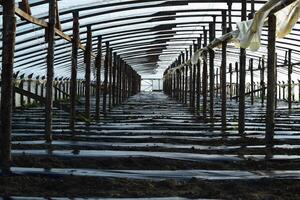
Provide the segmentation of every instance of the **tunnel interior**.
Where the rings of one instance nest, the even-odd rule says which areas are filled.
[[[97,199],[101,200],[138,199],[167,200],[208,199],[300,199],[300,46],[300,0],[80,0],[0,0],[0,66],[1,72],[0,89],[1,93],[0,124],[0,199]]]

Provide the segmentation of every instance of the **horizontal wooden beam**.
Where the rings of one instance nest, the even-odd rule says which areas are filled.
[[[28,14],[19,8],[16,8],[15,11],[16,15],[20,17],[24,20],[25,20],[30,23],[34,24],[43,28],[48,28],[48,23],[45,21],[34,17]],[[56,35],[65,40],[69,42],[72,42],[72,37],[67,35],[62,31],[56,28],[55,27],[55,31]],[[78,46],[81,50],[86,51],[86,47],[84,45],[80,44]],[[93,57],[95,57],[97,56],[93,53],[91,53]],[[2,5],[2,0],[0,0],[0,4]]]

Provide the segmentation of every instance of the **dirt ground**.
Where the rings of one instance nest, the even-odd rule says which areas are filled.
[[[187,181],[176,181],[172,180],[166,181],[149,181],[137,180],[115,179],[109,179],[86,177],[73,177],[71,176],[63,177],[27,176],[15,176],[11,177],[0,177],[0,196],[7,197],[11,195],[17,196],[42,197],[118,197],[126,198],[127,197],[164,197],[177,196],[191,198],[200,198],[237,199],[262,199],[275,200],[300,199],[300,180],[272,180],[268,179],[241,181],[234,180],[230,181],[205,181],[194,179]]]

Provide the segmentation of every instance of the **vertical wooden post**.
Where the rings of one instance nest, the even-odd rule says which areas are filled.
[[[12,115],[12,103],[13,81],[13,75],[14,57],[15,45],[16,29],[15,6],[15,0],[6,0],[2,2],[3,10],[3,44],[2,49],[6,49],[2,53],[2,69],[1,78],[2,82],[1,89],[1,128],[0,139],[1,155],[0,157],[2,173],[10,173],[11,157],[11,137]]]
[[[197,86],[196,107],[197,115],[200,115],[200,104],[201,88],[201,64],[200,60],[198,60],[197,67]],[[200,38],[199,37],[197,43],[198,45],[197,50],[201,49],[202,43],[202,35],[201,33]]]
[[[292,109],[292,76],[291,78],[292,74],[292,70],[293,72],[292,65],[292,51],[293,50],[289,49],[288,54],[288,106],[289,110]]]
[[[185,66],[185,103],[187,106],[188,100],[188,91],[189,87],[188,80],[189,80],[188,78],[188,74],[189,66]],[[185,53],[186,57],[185,61],[189,60],[188,59],[188,53],[187,48]]]
[[[122,68],[121,70],[122,64],[122,60],[119,56],[118,61],[118,105],[122,102],[121,98],[122,96]]]
[[[109,46],[109,42],[107,40],[106,45],[106,53],[104,67],[104,76],[103,93],[103,112],[106,117],[107,111],[107,97],[108,78],[109,58],[110,50]]]
[[[192,110],[193,105],[192,107],[193,101],[192,97],[193,93],[192,95],[193,91],[193,65],[189,66],[189,106]],[[190,45],[189,52],[189,58],[193,57],[192,56],[192,45]]]
[[[116,105],[120,104],[119,103],[119,70],[120,56],[117,56],[116,59],[116,95],[115,93],[116,97]]]
[[[267,88],[268,86],[267,93],[267,102],[266,123],[266,146],[268,147],[272,147],[273,145],[274,130],[275,122],[274,124],[275,103],[275,72],[275,62],[276,40],[276,16],[273,14],[269,16],[268,23],[268,81]]]
[[[196,65],[191,66],[193,67],[193,75],[192,90],[192,111],[194,114],[195,110],[196,94],[196,82],[197,74],[195,73],[197,73],[196,69],[197,71]],[[197,47],[195,41],[193,41],[193,52],[195,53],[197,51]]]
[[[218,98],[219,90],[219,69],[217,66],[215,73],[215,92],[216,100]]]
[[[19,72],[15,73],[13,73],[13,80],[12,95],[12,110],[15,110],[16,106],[16,91],[15,93],[16,82],[18,75]],[[0,111],[1,113],[1,109],[0,107]],[[1,155],[1,151],[0,149],[0,153]],[[1,103],[1,99],[0,101]],[[0,137],[1,139],[1,135]]]
[[[49,19],[48,28],[46,32],[47,34],[48,49],[47,62],[47,74],[46,91],[46,95],[45,114],[46,112],[45,121],[46,139],[47,143],[52,141],[52,119],[53,99],[52,97],[53,93],[53,87],[54,67],[54,48],[55,36],[56,16],[56,0],[52,0],[54,1],[49,1]]]
[[[227,66],[227,42],[223,42],[222,45],[222,55],[221,74],[221,90],[222,108],[222,129],[225,130],[226,130],[227,122],[227,90],[226,92],[227,82],[226,78],[227,76],[227,70],[226,72]],[[224,9],[222,12],[222,31],[223,35],[227,33],[227,27],[226,12]]]
[[[79,34],[79,15],[78,11],[74,11],[73,14],[73,31],[72,50],[72,58],[71,75],[70,94],[70,128],[73,132],[72,131],[73,135],[75,130],[76,112],[76,108],[77,88],[77,74],[78,54]]]
[[[230,89],[230,100],[232,100],[233,95],[233,91],[232,78],[233,72],[232,63],[230,63],[229,66],[230,82],[229,84],[231,85],[229,85]]]
[[[111,110],[112,106],[112,76],[113,72],[112,74],[113,68],[112,64],[113,58],[113,50],[114,49],[110,48],[109,59],[109,88],[108,86],[109,90],[109,110]]]
[[[58,84],[57,88],[60,90],[58,90],[59,98],[57,99],[61,100],[62,96],[61,93],[62,89],[61,91],[62,87],[60,86],[62,86],[63,78],[64,77],[60,78]]]
[[[286,100],[286,96],[285,91],[286,85],[284,81],[282,81],[283,95],[282,99],[285,100]]]
[[[185,80],[185,69],[183,66],[181,70],[182,76],[182,95],[181,93],[182,97],[182,103],[185,103],[185,83],[186,85]],[[181,51],[181,56],[180,54],[183,63],[185,63],[184,53],[182,52]]]
[[[240,77],[239,96],[239,134],[244,135],[245,131],[245,88],[246,70],[246,50],[242,48],[240,50]],[[242,12],[241,17],[242,21],[245,21],[247,17],[247,0],[242,0]]]
[[[275,54],[275,109],[277,109],[278,103],[278,83],[277,85],[278,75],[277,77],[278,73],[277,61],[278,57],[276,52]]]
[[[95,62],[96,74],[96,110],[95,117],[98,122],[100,118],[100,104],[101,86],[101,77],[102,53],[102,36],[99,36],[98,38],[97,55]]]
[[[251,78],[250,76],[251,80],[251,105],[254,105],[254,77],[253,64],[253,60],[252,57],[249,61],[250,74]]]
[[[112,68],[113,72],[112,77],[113,77],[112,82],[112,106],[115,106],[116,104],[116,81],[117,65],[116,67],[117,63],[117,54],[118,53],[114,52],[113,57],[113,70]]]
[[[90,88],[91,82],[91,61],[92,43],[92,32],[90,24],[88,27],[87,25],[87,41],[85,55],[85,61],[86,65],[85,74],[85,115],[89,120],[90,118],[90,92],[91,86]]]
[[[28,77],[27,82],[27,91],[31,92],[32,82],[33,73],[32,75],[31,73]],[[27,97],[27,103],[30,104],[31,102],[31,98],[29,97]]]
[[[122,101],[125,101],[127,94],[127,64],[126,62],[122,63],[124,64],[123,69],[123,74],[122,72],[123,76],[123,92]],[[174,82],[174,89],[175,87],[175,80]],[[175,97],[175,95],[174,95],[175,93],[173,93],[173,97]]]
[[[208,83],[208,77],[207,60],[207,53],[205,50],[203,53],[203,68],[202,83],[202,87],[203,105],[203,117],[205,121],[207,117],[207,101]],[[207,31],[204,26],[203,29],[204,42],[203,46],[206,47],[207,45]]]
[[[227,1],[228,11],[228,15],[229,21],[228,19],[229,27],[229,31],[233,30],[232,29],[232,4],[231,0],[229,0]]]
[[[20,79],[20,81],[19,88],[23,90],[24,88],[24,80],[25,82],[24,78],[25,74],[23,74],[19,77]],[[24,107],[24,95],[22,94],[20,94],[20,103],[21,107]]]
[[[215,93],[214,92],[215,80],[214,63],[215,53],[213,49],[210,49],[209,52],[209,65],[210,71],[209,76],[210,74],[210,121],[213,122],[214,114],[214,97]],[[215,38],[215,16],[212,18],[214,18],[213,22],[209,23],[209,39],[211,43]]]
[[[236,78],[235,93],[237,97],[239,96],[239,65],[237,61],[235,64]],[[238,102],[238,97],[237,99],[236,97],[236,102]]]
[[[40,76],[37,76],[35,82],[35,94],[38,95],[40,94],[38,94],[39,90],[39,84],[40,86],[39,81]],[[37,103],[37,101],[34,102]]]
[[[261,96],[261,100],[262,106],[264,106],[265,94],[265,60],[263,55],[262,59],[261,72],[261,89],[262,87]]]

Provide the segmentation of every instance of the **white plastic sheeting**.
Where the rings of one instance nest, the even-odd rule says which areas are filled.
[[[258,12],[257,11],[253,20],[238,22],[237,27],[239,31],[237,35],[233,35],[233,41],[237,47],[245,48],[249,48],[253,51],[257,51],[261,45],[261,35],[263,26],[266,24],[266,19],[272,10],[282,2],[281,0],[269,0]],[[289,34],[294,26],[297,22],[300,17],[300,0],[296,0],[295,2],[276,13],[277,21],[277,37],[282,38]]]

